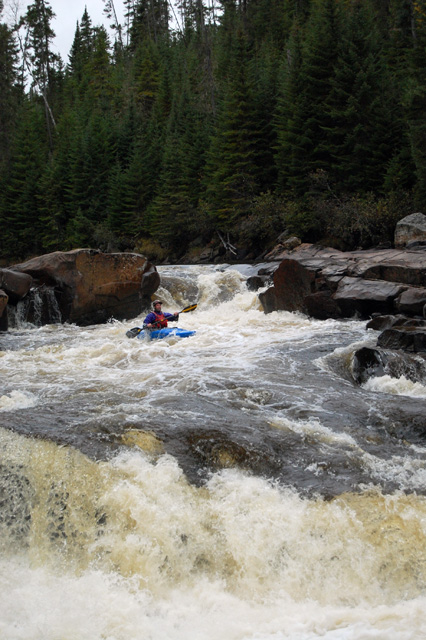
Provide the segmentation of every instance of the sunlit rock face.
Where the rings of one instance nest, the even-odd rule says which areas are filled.
[[[131,253],[108,254],[89,249],[78,249],[68,252],[56,252],[38,257],[12,267],[13,271],[31,276],[33,280],[33,288],[52,287],[57,301],[62,322],[66,321],[82,325],[101,323],[112,317],[119,319],[129,319],[137,316],[149,304],[151,295],[155,292],[160,283],[160,277],[155,267],[142,255]]]

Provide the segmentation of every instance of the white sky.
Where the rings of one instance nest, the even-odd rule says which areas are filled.
[[[52,23],[52,27],[56,35],[54,45],[64,62],[68,63],[68,57],[74,37],[76,28],[76,22],[80,22],[86,6],[94,27],[104,23],[107,26],[110,22],[103,12],[104,4],[103,0],[48,0],[56,17]],[[122,0],[115,0],[114,3],[119,21],[122,21],[124,9]],[[31,2],[26,1],[25,6]]]
[[[56,35],[53,45],[53,49],[55,53],[59,53],[65,64],[68,63],[68,57],[74,37],[76,28],[76,22],[80,22],[86,6],[93,26],[97,26],[101,24],[108,26],[110,22],[103,12],[105,6],[103,0],[49,0],[49,4],[56,15],[51,25]],[[20,15],[25,14],[28,5],[32,4],[32,0],[4,0],[4,12],[2,19],[11,25],[15,22],[16,12]],[[123,22],[124,9],[123,0],[114,0],[114,5],[117,13],[118,21]]]

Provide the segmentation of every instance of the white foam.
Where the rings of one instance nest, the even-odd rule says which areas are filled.
[[[23,392],[15,390],[7,394],[0,397],[0,412],[11,411],[33,407],[37,404],[37,398],[34,394],[27,392]]]
[[[365,390],[376,392],[393,394],[394,395],[402,395],[420,398],[426,398],[426,386],[418,382],[413,382],[404,376],[397,378],[387,375],[379,377],[373,377],[368,379],[362,386]]]
[[[419,636],[426,623],[425,581],[426,499],[415,495],[347,494],[330,501],[303,498],[293,491],[233,469],[217,473],[202,489],[189,485],[174,459],[164,454],[154,463],[135,450],[120,453],[111,461],[94,463],[79,452],[45,441],[28,439],[0,429],[2,465],[11,471],[4,477],[9,500],[3,505],[0,542],[0,637],[9,640],[231,640],[357,640],[368,638],[411,640]],[[17,535],[10,533],[9,518]]]
[[[0,637],[9,640],[251,640],[411,640],[422,638],[425,620],[426,598],[422,597],[388,606],[322,607],[310,601],[299,603],[278,593],[266,602],[255,602],[227,593],[219,581],[201,580],[194,589],[174,590],[166,597],[155,600],[149,592],[140,588],[135,580],[118,578],[117,574],[91,570],[78,574],[31,567],[21,560],[0,561],[0,574],[8,578],[0,580],[2,595],[0,602]]]

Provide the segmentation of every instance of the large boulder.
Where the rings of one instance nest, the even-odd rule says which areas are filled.
[[[259,297],[263,305],[275,306],[275,309],[294,311],[299,310],[306,311],[304,301],[305,297],[313,291],[314,274],[296,261],[291,259],[283,259],[274,274],[274,295],[267,291],[260,294]]]
[[[419,242],[426,241],[426,215],[419,212],[418,213],[414,213],[404,218],[397,223],[395,231],[394,240],[395,247],[404,247],[414,242]]]
[[[91,249],[77,249],[69,252],[56,252],[38,257],[12,267],[12,269],[31,276],[34,282],[32,286],[41,288],[49,287],[53,289],[62,320],[82,325],[101,323],[113,317],[117,319],[129,319],[137,316],[148,306],[151,296],[159,286],[160,278],[156,268],[141,255],[132,253],[107,254]]]

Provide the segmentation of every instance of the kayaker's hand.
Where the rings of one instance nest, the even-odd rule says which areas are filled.
[[[147,328],[152,328],[152,324],[151,323],[147,323],[149,324],[145,325]]]
[[[175,320],[178,320],[179,316],[179,314],[180,313],[176,312],[172,315],[174,315]]]

